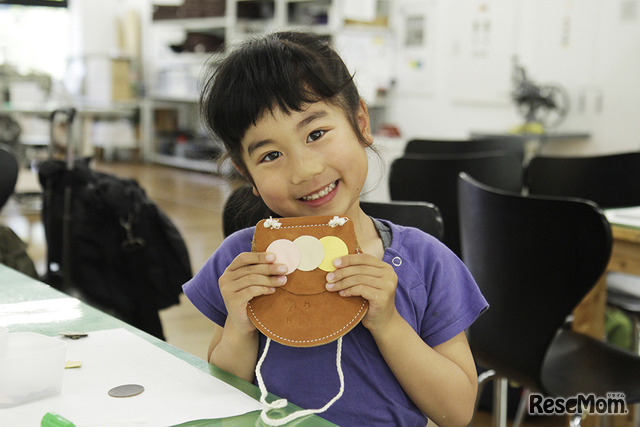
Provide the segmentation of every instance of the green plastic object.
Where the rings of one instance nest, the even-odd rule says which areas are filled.
[[[41,427],[75,427],[75,424],[58,414],[50,412],[47,412],[43,417],[41,421]]]

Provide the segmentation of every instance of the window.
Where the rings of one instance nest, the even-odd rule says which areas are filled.
[[[20,74],[43,73],[48,75],[57,80],[61,80],[64,75],[70,53],[70,16],[67,8],[37,7],[6,5],[0,0],[0,67],[4,65],[14,69]]]

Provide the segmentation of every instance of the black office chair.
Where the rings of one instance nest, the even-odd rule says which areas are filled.
[[[0,211],[4,205],[5,205],[9,198],[14,192],[17,181],[19,171],[19,167],[17,159],[10,147],[4,144],[0,144]]]
[[[456,254],[460,256],[460,248],[458,218],[457,180],[459,172],[465,171],[475,178],[488,185],[513,191],[520,191],[522,184],[522,163],[513,153],[506,151],[491,151],[480,153],[470,153],[422,155],[408,155],[395,160],[391,166],[389,176],[389,184],[390,196],[393,201],[424,201],[435,204],[441,210],[444,226],[444,233],[442,241]]]
[[[360,203],[363,211],[372,217],[389,220],[400,225],[416,227],[441,240],[443,232],[443,221],[438,207],[430,203],[422,202],[392,202],[388,203],[378,202],[363,202]],[[251,187],[244,185],[234,189],[226,202],[223,211],[223,233],[225,237],[240,229],[255,225],[261,220],[270,216],[277,217],[264,203],[260,198],[253,195]]]
[[[571,330],[566,322],[575,307],[592,288],[604,272],[611,253],[612,239],[609,223],[597,205],[587,200],[555,197],[526,196],[489,187],[462,173],[458,182],[459,187],[462,258],[491,306],[469,329],[469,344],[478,364],[490,370],[479,377],[480,390],[489,379],[505,378],[516,382],[531,391],[554,397],[570,397],[582,393],[592,393],[602,398],[613,390],[625,393],[628,405],[640,401],[640,356]],[[500,411],[504,402],[497,401],[494,394],[494,411]],[[579,424],[579,415],[573,421]]]
[[[481,152],[503,150],[513,152],[522,162],[524,158],[524,147],[522,139],[518,138],[501,138],[499,139],[455,139],[450,140],[442,139],[413,139],[408,141],[405,147],[405,155],[416,154],[435,154],[458,153]]]
[[[361,201],[360,205],[364,212],[368,215],[375,218],[386,219],[396,224],[401,225],[415,227],[441,240],[443,236],[443,223],[441,214],[439,208],[432,203],[422,202],[404,202],[400,201],[392,202],[369,202]]]
[[[264,203],[261,198],[254,195],[252,191],[252,187],[248,185],[241,185],[233,190],[225,202],[223,209],[222,224],[224,237],[227,237],[234,232],[247,227],[256,225],[260,220],[268,218],[271,216],[278,217]]]
[[[640,206],[640,152],[628,152],[624,153],[575,157],[559,157],[539,156],[532,159],[525,175],[529,193],[534,194],[579,197],[593,201],[603,208]],[[640,297],[621,291],[630,282],[635,281],[635,286],[640,289],[640,277],[627,275],[612,274],[607,277],[607,304],[622,310],[632,319],[634,328],[633,345],[640,354]]]
[[[560,157],[538,156],[532,158],[525,173],[525,183],[530,194],[565,196],[579,197],[594,201],[602,208],[608,208],[632,206],[640,206],[640,152],[623,153],[593,156],[569,157]]]

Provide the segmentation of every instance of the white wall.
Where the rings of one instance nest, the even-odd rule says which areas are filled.
[[[137,12],[141,18],[141,24],[145,21],[144,17],[151,14],[151,0],[70,0],[69,8],[74,26],[74,54],[79,55],[110,55],[114,56],[123,54],[119,46],[119,22],[123,22],[126,13],[133,10]]]
[[[396,32],[394,70],[396,84],[389,93],[387,121],[398,125],[404,138],[423,137],[463,138],[475,131],[504,132],[523,122],[510,98],[512,56],[516,54],[533,81],[540,84],[558,84],[569,92],[571,105],[568,117],[556,131],[587,132],[592,135],[588,142],[565,142],[546,146],[546,151],[592,153],[616,152],[640,149],[640,0],[392,0],[392,25]],[[152,1],[148,0],[71,0],[71,9],[75,16],[80,16],[76,52],[87,54],[114,54],[117,50],[117,16],[127,9],[138,9],[142,17],[150,15]],[[407,47],[403,42],[407,16],[423,16],[426,41],[422,46]],[[421,67],[413,67],[417,59]]]
[[[388,120],[399,126],[405,138],[422,137],[462,138],[475,131],[506,131],[523,122],[510,98],[511,84],[511,58],[515,53],[526,68],[529,78],[540,84],[557,84],[566,89],[570,96],[569,117],[555,130],[560,131],[590,132],[592,138],[587,142],[560,143],[546,146],[546,151],[592,153],[616,152],[640,149],[640,0],[474,0],[396,0],[394,4],[394,25],[399,29],[397,44],[397,77],[407,76],[406,64],[412,57],[424,60],[422,71],[408,76],[416,82],[397,81],[390,98]],[[403,20],[414,13],[426,14],[427,43],[419,49],[403,46]]]
[[[151,4],[149,0],[70,0],[69,7],[71,18],[71,59],[66,78],[67,87],[76,96],[82,96],[87,103],[108,106],[111,102],[111,57],[126,57],[133,60],[138,73],[143,74],[141,51],[144,25],[151,13]]]

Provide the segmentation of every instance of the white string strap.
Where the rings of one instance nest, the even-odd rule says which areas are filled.
[[[329,402],[319,409],[307,409],[294,412],[282,418],[277,419],[273,419],[268,416],[268,411],[272,409],[278,409],[286,407],[289,402],[285,399],[277,399],[270,403],[266,402],[266,398],[268,393],[260,372],[271,342],[271,338],[267,338],[264,350],[256,366],[255,372],[261,394],[260,401],[263,407],[260,417],[265,424],[272,426],[281,426],[294,420],[308,415],[321,413],[325,411],[342,396],[344,389],[344,377],[341,365],[342,337],[337,340],[336,363],[337,370],[340,383],[340,388],[337,394]]]

